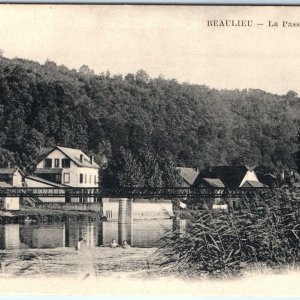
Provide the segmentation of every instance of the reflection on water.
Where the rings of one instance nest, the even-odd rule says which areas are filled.
[[[124,239],[133,246],[144,247],[159,246],[159,240],[163,235],[166,230],[171,230],[178,227],[178,224],[169,219],[163,219],[161,220],[139,220],[126,224],[118,224],[118,222],[73,222],[55,223],[47,224],[43,223],[35,224],[12,224],[0,225],[0,249],[46,248],[74,247],[79,237],[83,237],[86,243],[91,247],[95,247],[109,244],[112,239],[116,239],[120,244]]]

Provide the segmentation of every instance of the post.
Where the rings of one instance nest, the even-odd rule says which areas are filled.
[[[118,241],[120,245],[125,239],[131,246],[133,242],[133,236],[132,232],[133,228],[133,224],[132,203],[132,199],[124,198],[120,198],[119,201],[118,225]]]

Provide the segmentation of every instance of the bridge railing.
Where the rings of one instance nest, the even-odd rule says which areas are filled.
[[[132,187],[108,189],[102,188],[78,188],[74,187],[58,188],[40,188],[18,187],[10,187],[6,188],[0,188],[0,197],[17,197],[21,196],[30,197],[99,197],[115,198],[117,197],[126,198],[201,198],[238,197],[243,195],[247,195],[255,193],[260,193],[270,191],[270,189],[265,187],[257,188],[240,188],[236,189],[220,188],[205,188],[201,187],[197,188],[179,187],[154,188],[148,187]]]

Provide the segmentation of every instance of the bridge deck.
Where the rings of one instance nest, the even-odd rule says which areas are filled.
[[[182,187],[160,188],[152,188],[142,187],[130,188],[114,189],[92,188],[75,188],[71,187],[61,188],[44,188],[13,187],[9,188],[0,188],[0,197],[17,197],[21,196],[34,197],[94,197],[105,198],[103,197],[112,198],[186,198],[191,198],[206,197],[210,198],[227,197],[229,196],[234,197],[270,191],[270,188],[240,188],[236,189],[218,188],[190,188]]]

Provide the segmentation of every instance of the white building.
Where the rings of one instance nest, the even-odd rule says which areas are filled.
[[[17,167],[13,167],[15,168],[0,168],[0,181],[6,182],[12,186],[17,187],[21,187],[23,186],[24,178],[24,173]]]
[[[57,188],[65,188],[68,186],[66,185],[65,185],[49,181],[39,177],[35,176],[27,176],[25,177],[26,187],[31,188],[52,188],[50,187]],[[61,202],[66,202],[66,197],[42,197],[37,199],[41,200],[43,202],[56,202],[54,203]]]
[[[15,168],[0,168],[0,188],[22,187],[24,182],[24,173],[17,167],[13,167]],[[0,206],[2,209],[9,210],[19,210],[20,208],[20,198],[18,197],[0,197]]]
[[[94,160],[94,156],[88,156],[80,150],[71,148],[56,146],[45,155],[39,162],[34,173],[35,176],[54,183],[61,184],[72,187],[91,188],[97,188],[99,180],[99,165]],[[96,202],[94,197],[85,197],[77,197],[68,200],[72,202]],[[29,180],[25,179],[26,183]],[[31,187],[32,185],[32,179],[31,181]]]

